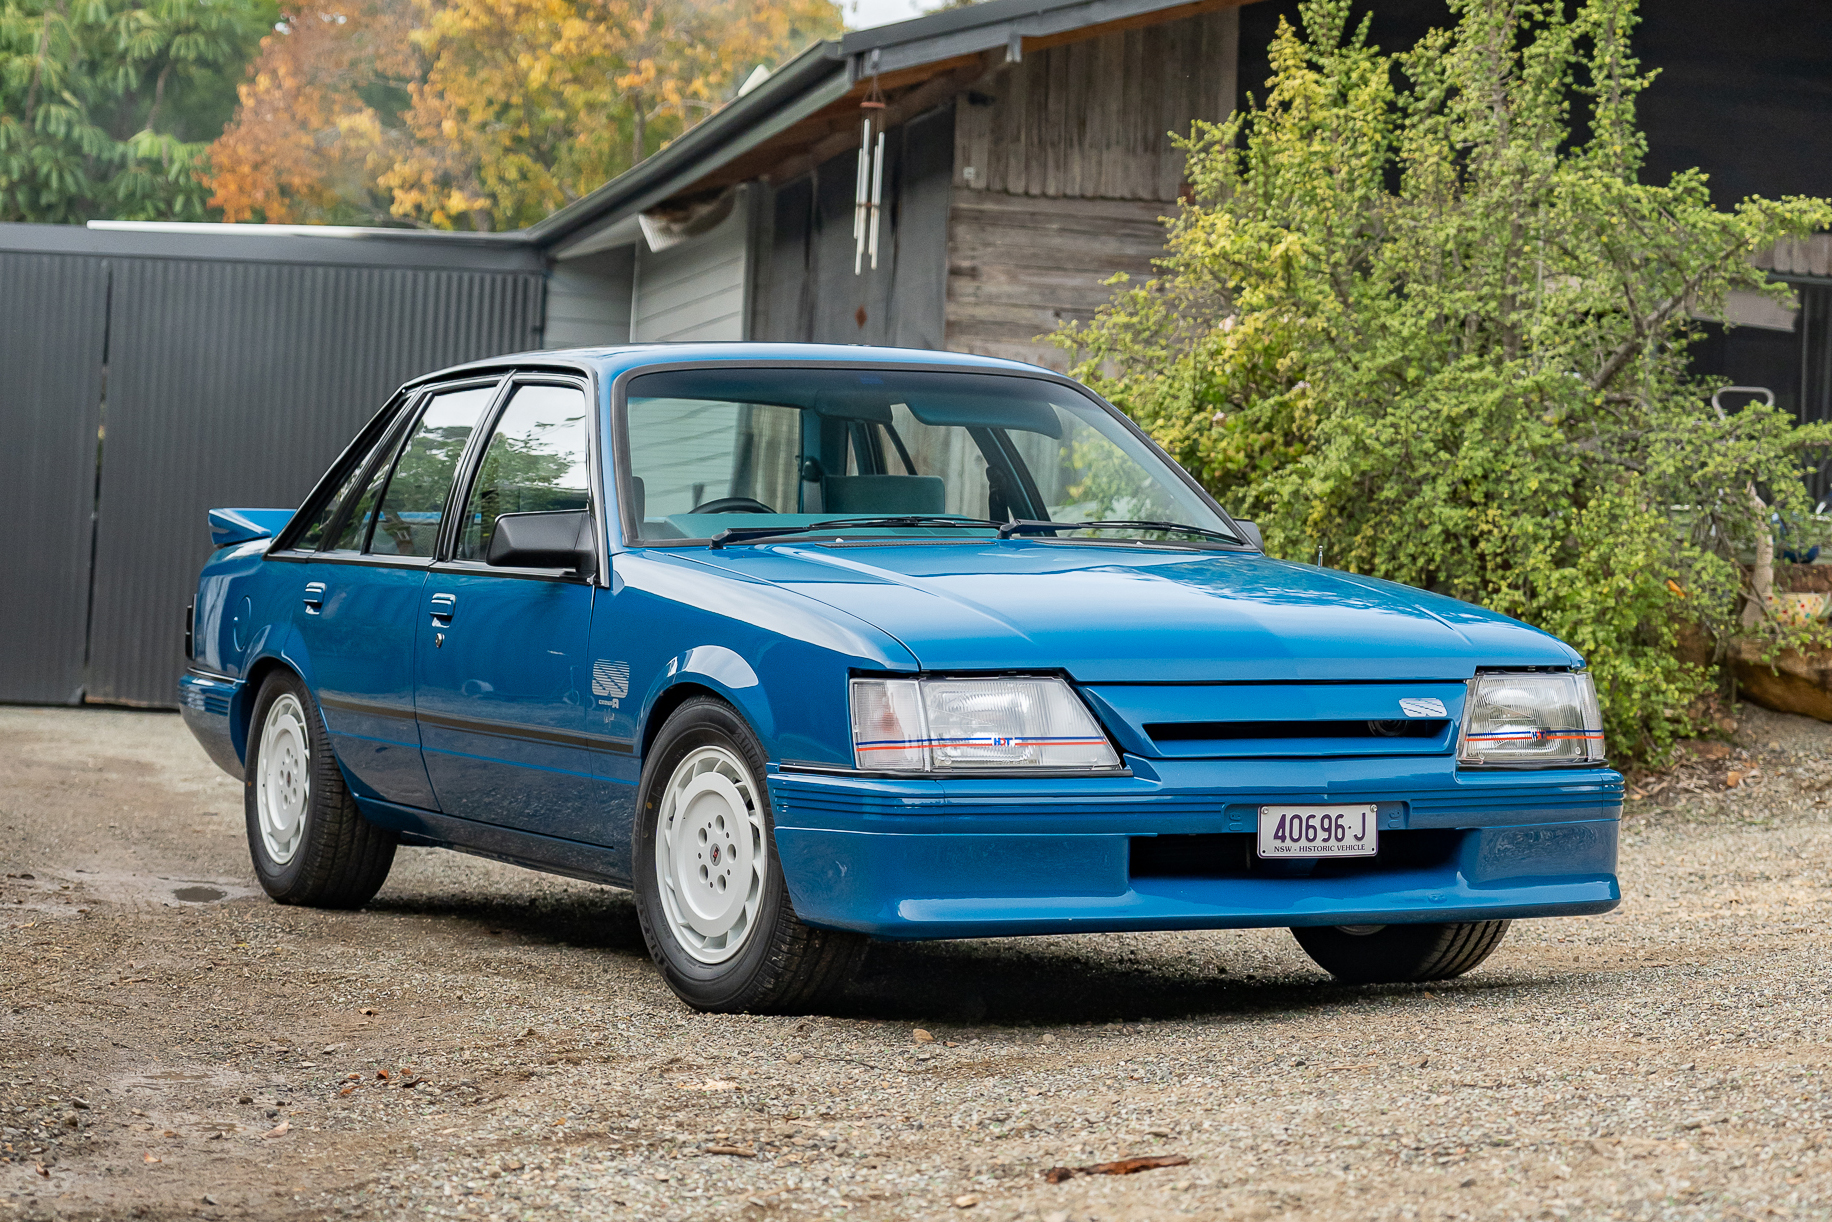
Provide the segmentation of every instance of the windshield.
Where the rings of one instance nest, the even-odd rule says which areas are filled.
[[[986,523],[1032,520],[1071,524],[1109,520],[1166,522],[1231,533],[1229,525],[1164,461],[1098,403],[1065,384],[1020,376],[858,369],[698,369],[640,375],[631,379],[626,397],[623,459],[640,541],[705,540],[727,529],[779,526],[790,529],[847,517],[946,516]],[[879,526],[856,533],[975,537],[942,523]],[[1128,527],[1097,532],[1103,538],[1161,537],[1161,532]]]

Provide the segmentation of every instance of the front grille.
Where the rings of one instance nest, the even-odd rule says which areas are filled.
[[[1463,683],[1440,681],[1394,683],[1098,684],[1088,689],[1100,704],[1102,715],[1128,741],[1128,749],[1148,757],[1187,759],[1303,758],[1447,755],[1453,750],[1467,688]]]
[[[1358,876],[1433,868],[1453,861],[1465,832],[1457,829],[1392,830],[1381,834],[1379,851],[1374,857],[1268,860],[1257,857],[1255,833],[1224,833],[1135,837],[1131,841],[1130,875],[1134,879],[1235,879],[1289,877],[1326,878]]]
[[[1394,719],[1388,720],[1177,722],[1147,723],[1144,728],[1148,736],[1156,743],[1215,741],[1302,739],[1435,739],[1447,732],[1449,721],[1442,719]]]

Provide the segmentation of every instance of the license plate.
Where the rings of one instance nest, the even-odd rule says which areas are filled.
[[[1258,827],[1258,856],[1262,858],[1306,858],[1374,856],[1378,845],[1377,808],[1372,804],[1330,806],[1264,806],[1260,808]]]

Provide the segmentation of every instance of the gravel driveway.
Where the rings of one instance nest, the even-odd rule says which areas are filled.
[[[243,843],[240,788],[209,765],[174,715],[117,711],[0,709],[0,1217],[251,1218],[621,1216],[644,1218],[820,1219],[1469,1218],[1832,1219],[1832,929],[1832,727],[1746,709],[1743,733],[1754,757],[1703,763],[1631,807],[1623,844],[1624,906],[1606,917],[1519,924],[1485,967],[1447,986],[1345,988],[1330,983],[1280,930],[875,946],[864,979],[829,1016],[703,1017],[683,1009],[651,968],[626,894],[434,850],[405,849],[375,904],[359,915],[280,908],[256,891]],[[1187,1163],[1123,1175],[1045,1175],[1134,1156],[1183,1156]]]

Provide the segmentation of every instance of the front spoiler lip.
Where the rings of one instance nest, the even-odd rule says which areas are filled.
[[[1360,897],[1336,907],[1259,908],[1252,905],[1206,902],[1181,890],[1173,880],[1150,880],[1117,897],[1068,897],[1057,899],[947,899],[903,900],[896,905],[894,922],[841,925],[891,940],[1085,933],[1143,932],[1507,920],[1603,914],[1619,907],[1622,898],[1616,877],[1601,874],[1589,879],[1494,889],[1490,895],[1461,883],[1422,894],[1402,892]]]

